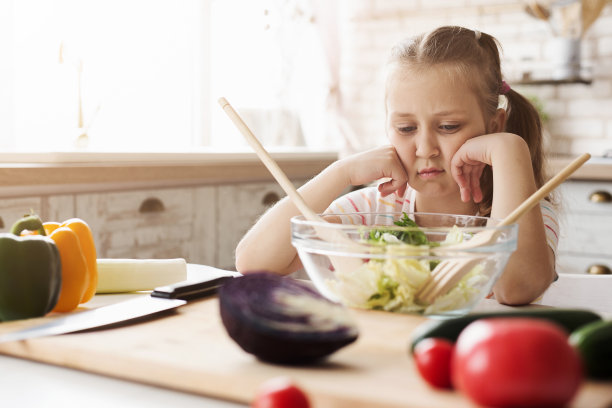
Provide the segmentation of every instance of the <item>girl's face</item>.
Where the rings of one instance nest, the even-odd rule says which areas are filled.
[[[459,187],[451,176],[450,167],[451,159],[460,146],[469,139],[486,133],[485,119],[474,92],[462,81],[458,80],[440,68],[436,68],[420,71],[416,73],[396,68],[387,81],[386,116],[387,134],[409,176],[408,184],[421,194],[435,196],[454,194],[459,198]]]

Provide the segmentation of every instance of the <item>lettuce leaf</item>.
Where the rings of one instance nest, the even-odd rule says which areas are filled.
[[[374,230],[369,236],[369,240],[376,242],[390,243],[390,238],[386,235],[390,235],[394,237],[399,241],[411,245],[423,245],[434,246],[438,244],[428,240],[426,235],[421,231],[416,223],[404,212],[402,218],[394,222],[395,225],[401,227],[410,227],[410,229],[406,231],[401,231],[390,229],[382,228]]]
[[[397,235],[398,231],[381,229],[376,241],[388,256],[385,260],[371,259],[355,271],[336,272],[337,279],[328,281],[331,289],[347,306],[406,313],[433,313],[459,309],[463,306],[469,304],[474,295],[478,293],[487,280],[482,263],[477,265],[453,288],[446,294],[437,298],[432,304],[422,304],[416,300],[415,295],[429,277],[432,271],[439,261],[428,259],[429,249],[434,243],[428,241],[424,233],[418,231],[410,238],[405,238],[409,235]],[[441,245],[449,245],[463,241],[463,234],[460,228],[455,225],[448,234]],[[405,244],[404,240],[421,243],[417,245]]]

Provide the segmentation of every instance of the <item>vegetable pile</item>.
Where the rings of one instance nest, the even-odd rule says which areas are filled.
[[[323,297],[306,283],[288,277],[284,277],[268,272],[256,272],[232,279],[223,285],[219,291],[220,312],[223,324],[230,337],[245,351],[254,355],[262,361],[280,364],[304,364],[316,362],[343,347],[355,341],[358,335],[358,330],[349,312],[346,308]]]
[[[81,303],[89,301],[95,294],[97,279],[96,252],[92,234],[87,224],[82,220],[74,218],[61,223],[49,222],[44,224],[37,215],[32,214],[17,221],[13,226],[10,233],[0,234],[0,320],[5,321],[43,316],[51,311],[66,312],[74,310]]]
[[[381,227],[363,237],[363,240],[369,244],[380,245],[380,249],[390,256],[383,259],[371,259],[363,264],[358,270],[344,271],[337,271],[335,276],[338,280],[329,280],[329,287],[346,304],[353,307],[407,313],[432,313],[459,309],[470,302],[488,280],[483,273],[483,266],[479,264],[463,277],[459,283],[446,294],[438,297],[432,304],[424,304],[416,300],[416,293],[428,279],[438,262],[427,259],[430,248],[462,242],[463,236],[461,229],[456,226],[452,228],[443,242],[430,242],[426,235],[405,212],[402,219],[393,223],[404,230]],[[402,260],[401,255],[411,255]],[[417,259],[420,255],[424,259]]]
[[[589,311],[570,309],[525,309],[506,312],[473,314],[454,319],[429,321],[421,325],[414,333],[410,348],[417,369],[425,381],[433,387],[442,389],[455,388],[480,405],[500,407],[525,407],[564,406],[576,395],[584,376],[600,379],[612,379],[612,321],[603,321],[599,315]]]

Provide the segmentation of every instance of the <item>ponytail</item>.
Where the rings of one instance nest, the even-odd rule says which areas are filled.
[[[507,112],[506,131],[521,136],[526,142],[529,148],[532,166],[536,184],[539,189],[544,183],[544,174],[543,170],[544,158],[542,128],[541,120],[538,112],[531,102],[523,96],[514,90],[510,89],[505,95],[508,101]]]

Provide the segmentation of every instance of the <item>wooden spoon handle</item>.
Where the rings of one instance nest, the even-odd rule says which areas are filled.
[[[587,161],[592,155],[585,153],[574,160],[546,183],[521,204],[515,210],[502,220],[498,226],[505,226],[513,223],[521,217],[525,213],[532,209],[536,205],[548,194],[558,186]]]
[[[222,97],[218,101],[222,108],[246,139],[249,144],[253,148],[260,159],[270,172],[301,213],[309,220],[314,221],[323,221],[307,204],[286,175],[261,144],[242,119],[226,99]]]

